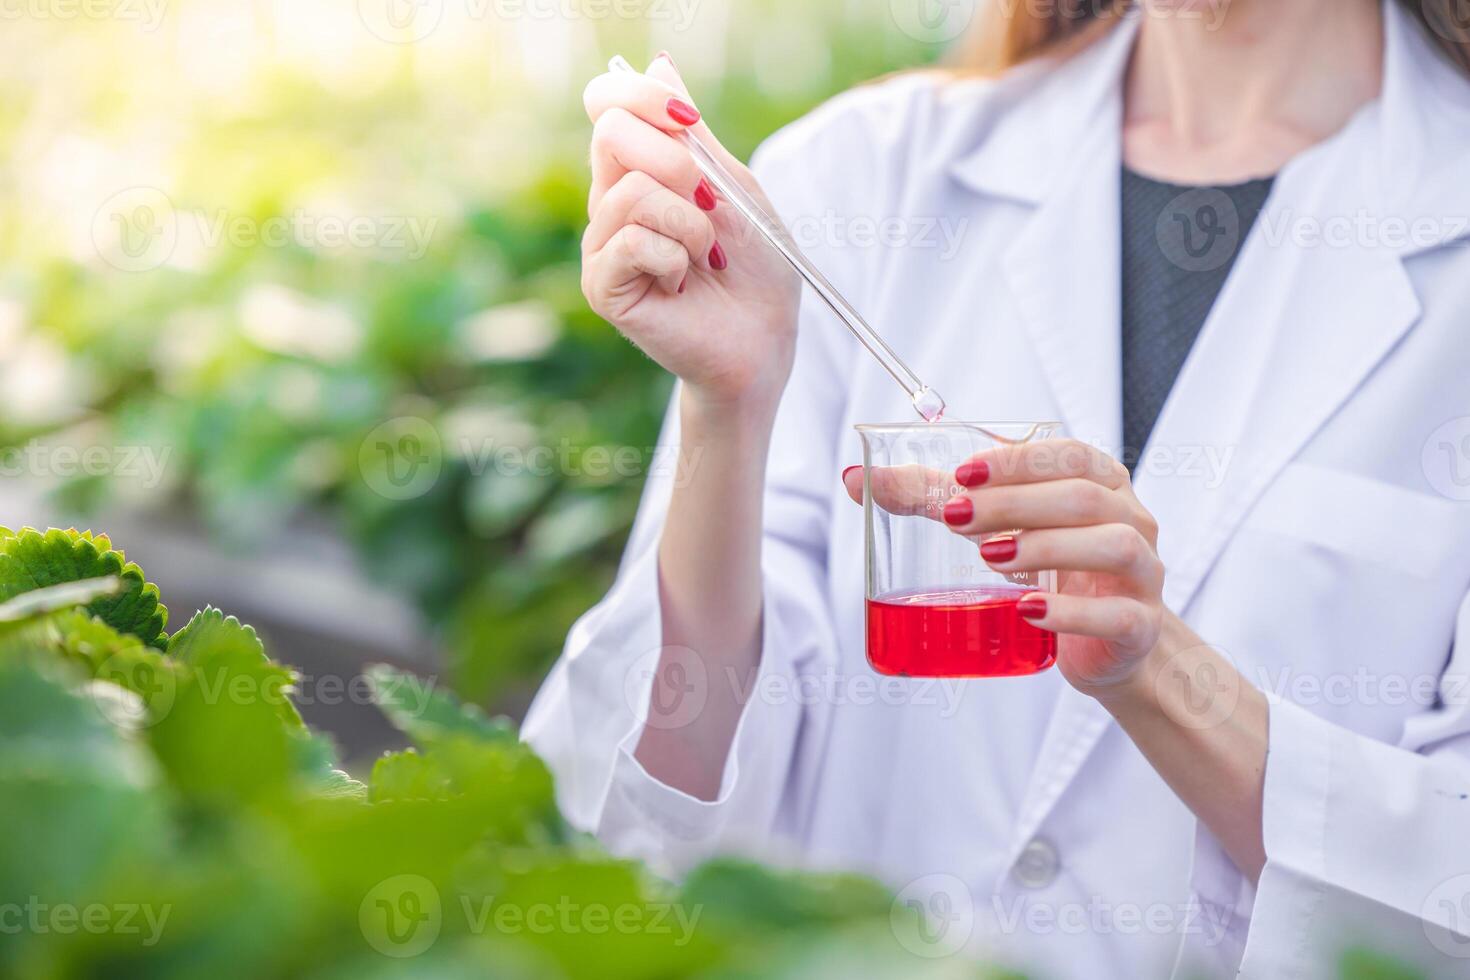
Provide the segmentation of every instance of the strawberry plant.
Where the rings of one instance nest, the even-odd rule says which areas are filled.
[[[412,675],[379,665],[366,671],[375,702],[413,746],[378,758],[364,782],[337,768],[332,743],[306,727],[291,700],[293,673],[270,658],[253,629],[215,608],[202,609],[170,635],[157,589],[103,536],[68,530],[0,530],[0,921],[0,976],[25,980],[84,978],[444,978],[841,976],[1004,977],[937,943],[916,909],[864,876],[777,871],[733,859],[710,862],[676,886],[567,827],[555,806],[551,773],[506,722]],[[1411,980],[1418,975],[1383,957],[1353,949],[1340,962],[1344,980]]]
[[[921,960],[904,949],[918,935],[912,911],[866,877],[776,872],[733,860],[706,864],[680,886],[661,880],[635,862],[615,858],[566,825],[555,806],[551,774],[509,725],[413,676],[382,666],[366,672],[375,701],[413,747],[381,756],[362,782],[337,768],[332,743],[304,725],[291,700],[293,672],[271,659],[253,629],[217,609],[206,607],[170,634],[156,588],[103,536],[73,531],[0,530],[0,886],[0,976],[24,978],[515,977],[657,977],[803,973],[816,966],[845,973],[982,977],[984,970],[961,959]]]

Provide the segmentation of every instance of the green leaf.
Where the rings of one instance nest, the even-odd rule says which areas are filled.
[[[45,649],[64,660],[79,665],[92,679],[113,684],[138,696],[147,710],[149,718],[155,718],[171,708],[181,671],[178,663],[131,634],[120,633],[106,623],[82,610],[75,610],[52,616],[37,638]]]
[[[571,977],[663,978],[696,975],[716,961],[719,951],[703,928],[703,910],[675,900],[637,863],[605,857],[573,857],[556,853],[540,853],[502,864],[499,875],[492,870],[483,880],[472,880],[459,905],[472,920],[488,923],[492,929],[507,922],[512,931],[537,945],[560,965],[559,974]],[[518,914],[541,909],[558,909],[557,928],[532,930]]]
[[[454,734],[496,742],[517,742],[515,726],[506,718],[489,718],[478,705],[461,703],[451,694],[437,688],[433,682],[382,664],[370,665],[364,673],[376,703],[391,723],[420,746],[427,748]]]
[[[1353,948],[1345,952],[1339,962],[1339,969],[1342,980],[1424,980],[1425,976],[1423,972],[1386,955],[1363,948]]]
[[[50,586],[104,577],[117,577],[123,584],[115,594],[100,596],[87,603],[88,610],[119,632],[131,633],[150,646],[162,649],[168,640],[164,631],[168,610],[159,602],[158,588],[147,581],[138,565],[127,562],[123,552],[113,549],[107,537],[73,529],[40,531],[25,527],[20,531],[0,536],[0,602]]]
[[[473,736],[452,733],[421,753],[415,750],[386,754],[377,761],[372,774],[369,795],[372,802],[457,801],[474,811],[482,832],[501,839],[541,843],[567,839],[566,825],[556,809],[551,776],[544,763],[529,748],[518,742],[489,741]]]
[[[891,910],[892,894],[875,880],[858,874],[818,874],[777,871],[744,861],[728,859],[712,861],[698,868],[686,879],[681,897],[685,903],[707,909],[711,920],[734,923],[746,928],[759,927],[763,930],[791,930],[880,916],[886,922]]]
[[[0,664],[0,801],[0,896],[35,896],[50,904],[90,902],[123,867],[144,865],[161,854],[171,836],[163,798],[159,792],[158,766],[138,743],[113,726],[90,698],[71,690],[63,676],[49,676],[43,660]],[[28,940],[45,938],[25,934],[0,941],[0,975],[16,975],[6,968],[7,954],[19,954]]]
[[[227,677],[232,688],[238,692],[254,687],[253,695],[275,706],[283,722],[294,728],[304,728],[304,722],[288,695],[296,678],[290,669],[269,659],[258,636],[253,628],[213,607],[207,607],[197,613],[168,641],[167,652],[193,672],[214,675],[200,678],[205,682],[223,683]]]
[[[363,783],[341,769],[331,768],[318,783],[316,788],[318,793],[327,798],[338,798],[367,799],[368,787]]]
[[[254,630],[208,607],[194,616],[172,639],[168,650],[179,666],[178,690],[171,707],[150,730],[150,742],[174,783],[186,797],[211,806],[224,807],[284,797],[324,776],[331,760],[326,745],[309,734],[288,695],[293,676],[288,669],[268,659]]]
[[[23,593],[0,604],[0,626],[15,627],[35,620],[50,613],[88,603],[105,596],[113,595],[121,590],[122,581],[114,576],[105,576],[99,578],[79,580],[46,587]]]
[[[374,802],[413,800],[443,800],[455,794],[449,774],[433,760],[429,759],[411,749],[402,752],[385,754],[374,763],[368,798]]]

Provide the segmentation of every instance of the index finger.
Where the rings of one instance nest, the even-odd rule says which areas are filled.
[[[685,129],[699,121],[699,113],[685,93],[654,77],[634,72],[613,71],[596,76],[588,83],[583,94],[584,106],[590,119],[595,123],[603,113],[614,107],[623,108],[655,127],[671,132]]]
[[[1131,481],[1126,467],[1112,456],[1095,447],[1074,439],[1045,439],[1016,445],[1003,445],[977,453],[955,470],[955,482],[967,488],[1024,484],[1063,479],[1087,479],[1113,490],[1127,486]]]

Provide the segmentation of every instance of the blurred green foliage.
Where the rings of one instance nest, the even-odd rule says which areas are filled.
[[[907,980],[1021,980],[1015,973],[990,971],[943,944],[944,932],[877,882],[855,874],[778,871],[726,858],[697,867],[679,886],[657,878],[636,862],[614,858],[566,824],[556,808],[551,774],[504,719],[493,719],[430,682],[383,666],[368,669],[374,700],[414,747],[380,757],[366,785],[336,768],[333,744],[305,726],[291,699],[292,672],[270,658],[252,628],[209,607],[160,640],[153,617],[119,616],[127,608],[160,609],[156,590],[106,537],[72,531],[0,530],[0,566],[35,583],[0,602],[0,976],[22,980],[90,978],[415,978],[903,977]],[[1339,964],[1343,980],[1409,980],[1417,975],[1386,958],[1354,949]]]
[[[290,672],[270,660],[252,629],[214,609],[201,610],[157,649],[88,609],[101,598],[124,606],[151,592],[143,578],[109,575],[36,587],[0,606],[0,888],[5,919],[0,974],[18,980],[99,977],[212,978],[805,976],[815,967],[840,976],[861,964],[863,976],[982,978],[992,974],[958,957],[930,961],[904,951],[917,935],[915,913],[870,879],[852,875],[778,873],[736,861],[708,863],[680,887],[656,878],[634,862],[615,859],[566,826],[555,807],[550,773],[509,727],[424,681],[382,666],[370,671],[376,701],[415,746],[380,758],[366,786],[333,768],[332,746],[303,725],[290,700]],[[125,561],[105,538],[71,532],[0,531],[0,556],[25,569],[54,567],[47,557],[73,546],[119,568]]]
[[[372,1],[333,4],[192,0],[162,9],[160,21],[10,22],[0,44],[0,269],[0,447],[45,443],[108,451],[103,472],[65,472],[53,455],[7,469],[62,479],[61,502],[80,516],[118,506],[201,515],[222,545],[248,549],[304,514],[328,521],[355,544],[364,571],[417,602],[448,652],[450,670],[465,696],[487,700],[506,682],[534,683],[555,655],[571,622],[606,590],[652,456],[669,379],[586,308],[579,289],[578,242],[585,219],[587,126],[579,90],[618,50],[637,60],[669,47],[707,118],[738,155],[830,94],[888,70],[932,60],[939,50],[898,31],[884,5],[758,3],[619,6],[638,16],[601,16],[580,4],[529,6],[542,14],[507,17],[496,5],[427,1],[443,20],[423,37],[415,24],[386,40]],[[384,493],[381,468],[411,466],[422,449],[443,466],[411,494]],[[380,436],[392,419],[426,419],[438,446]],[[140,447],[162,466],[157,478],[126,461]],[[356,221],[360,241],[336,242]]]

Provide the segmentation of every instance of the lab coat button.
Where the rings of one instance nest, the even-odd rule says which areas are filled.
[[[1032,889],[1041,889],[1049,886],[1056,880],[1060,866],[1059,855],[1054,845],[1044,838],[1035,837],[1025,846],[1011,869],[1012,876],[1021,886]]]

